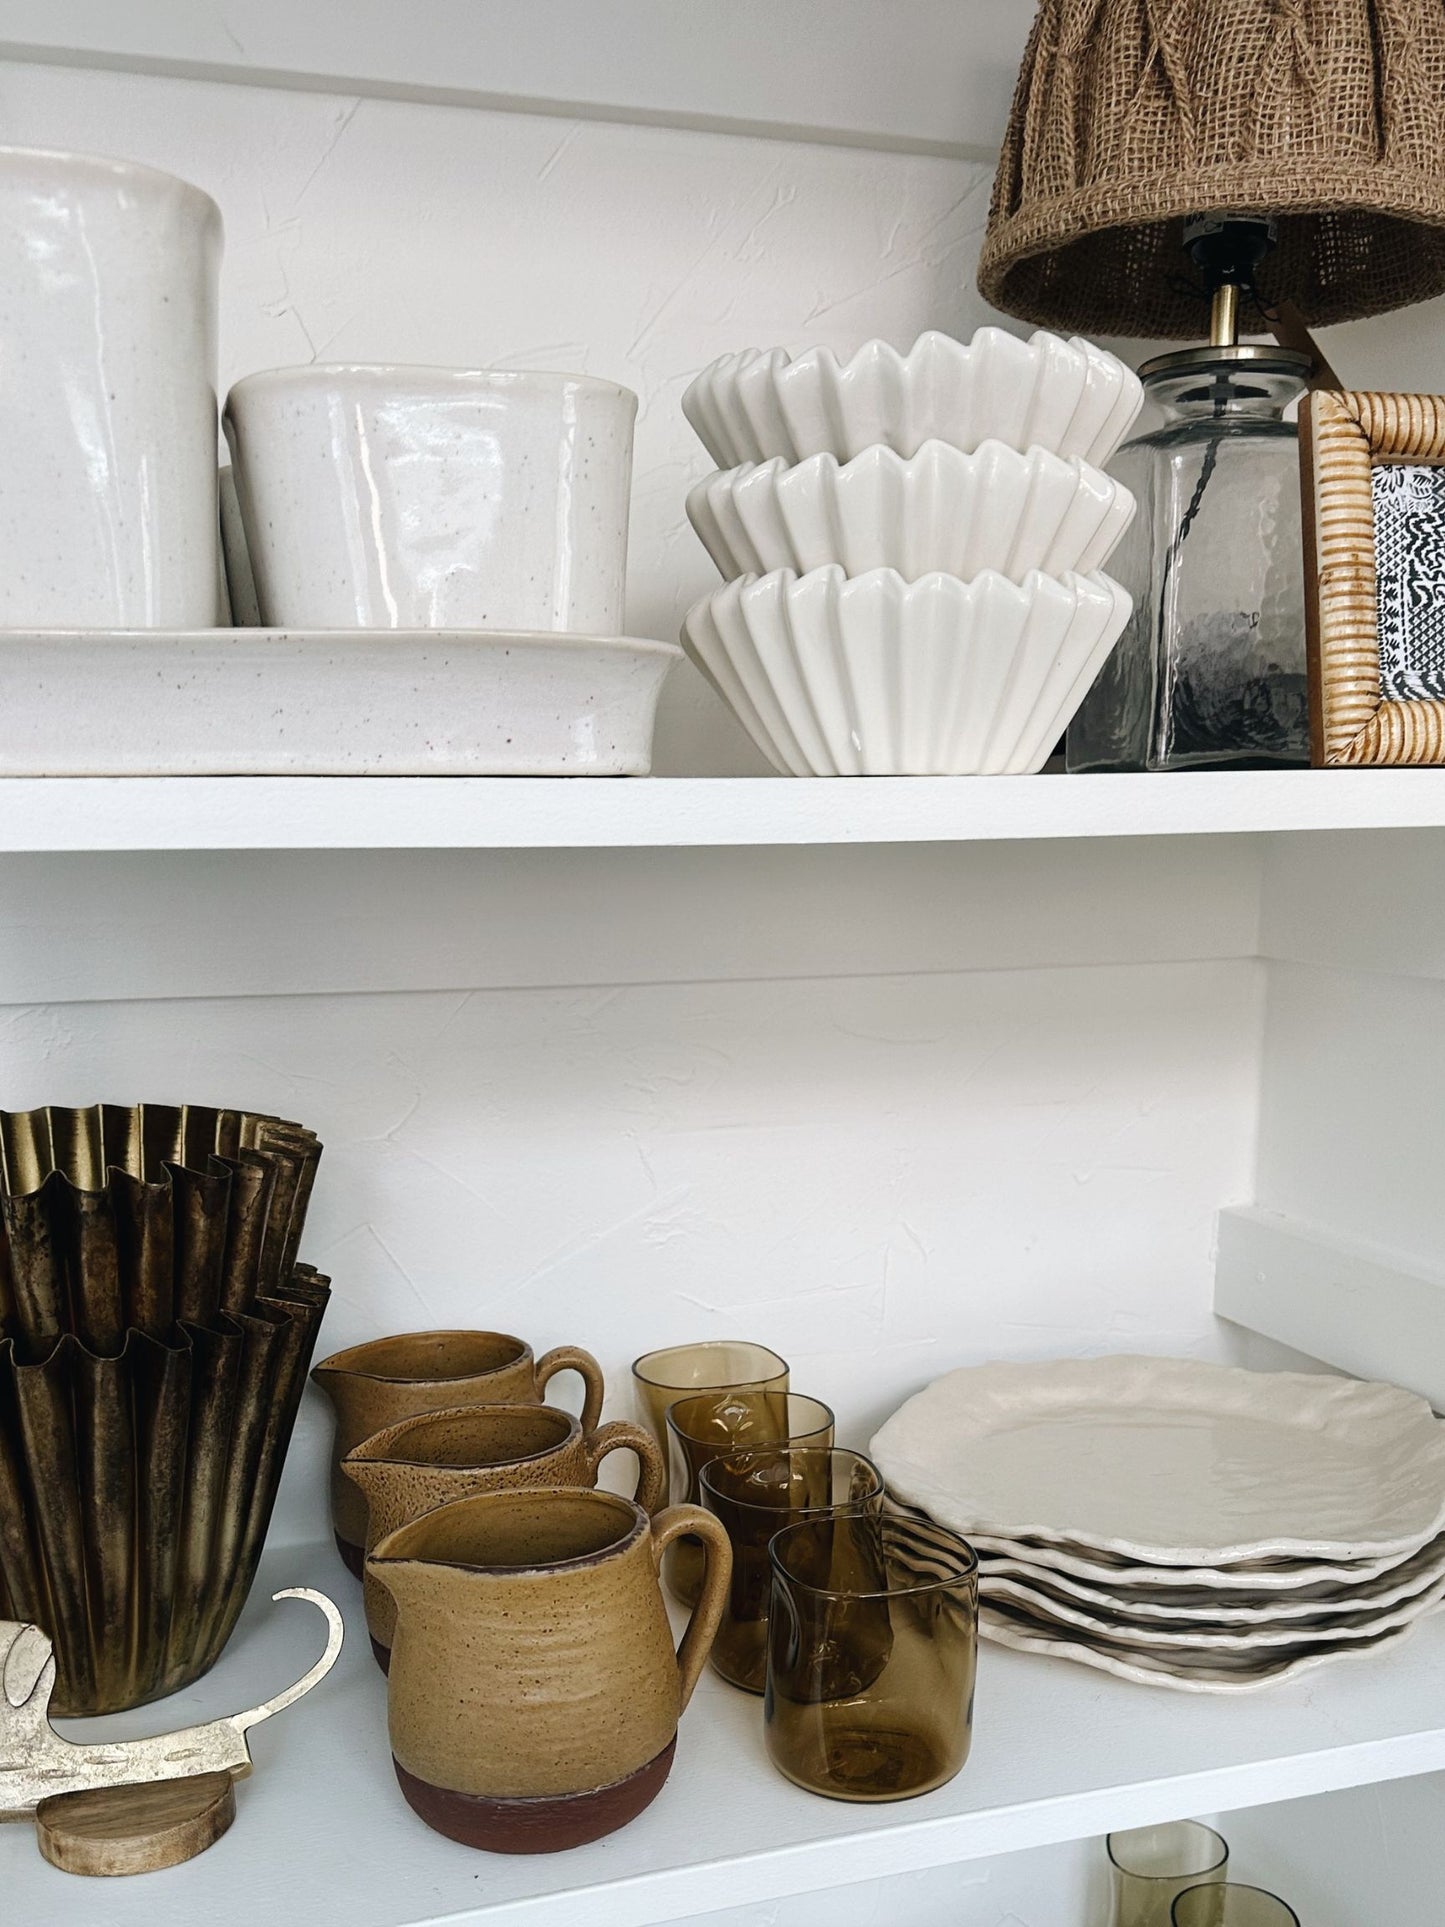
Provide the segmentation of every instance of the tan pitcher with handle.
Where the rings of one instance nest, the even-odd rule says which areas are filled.
[[[692,1505],[669,1507],[653,1520],[634,1502],[600,1490],[555,1488],[479,1495],[443,1506],[381,1538],[367,1563],[395,1600],[397,1615],[388,1686],[390,1739],[397,1777],[408,1802],[429,1825],[462,1843],[499,1852],[551,1852],[597,1839],[631,1821],[664,1785],[674,1754],[678,1722],[705,1662],[728,1595],[732,1553],[718,1518]],[[701,1593],[676,1653],[659,1583],[663,1548],[684,1531],[699,1536],[708,1552]]]
[[[366,1498],[341,1469],[344,1457],[379,1429],[415,1414],[475,1404],[541,1404],[546,1385],[559,1371],[576,1370],[584,1380],[583,1431],[593,1432],[600,1418],[604,1393],[602,1369],[590,1353],[574,1346],[557,1347],[536,1360],[530,1346],[515,1336],[489,1331],[441,1330],[393,1335],[360,1344],[332,1355],[313,1369],[312,1379],[332,1403],[336,1419],[330,1482],[332,1517],[338,1550],[351,1572],[362,1577],[367,1519]]]
[[[635,1501],[652,1515],[666,1498],[667,1466],[653,1435],[627,1421],[612,1421],[589,1433],[566,1412],[546,1405],[482,1405],[413,1416],[372,1435],[347,1455],[342,1468],[365,1496],[368,1510],[367,1551],[389,1532],[443,1504],[484,1492],[558,1486],[595,1487],[602,1461],[618,1449],[632,1450],[639,1459]],[[365,1612],[373,1650],[384,1671],[388,1666],[396,1612],[389,1591],[370,1569],[364,1579]]]

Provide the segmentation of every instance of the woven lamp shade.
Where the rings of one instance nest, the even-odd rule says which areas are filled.
[[[1440,0],[1042,0],[1019,78],[979,267],[979,290],[995,307],[1041,326],[1089,332],[1192,338],[1208,333],[1209,303],[1182,249],[1183,223],[1192,214],[1275,215],[1279,241],[1260,267],[1259,288],[1265,302],[1291,301],[1311,326],[1379,313],[1445,292],[1445,4]]]

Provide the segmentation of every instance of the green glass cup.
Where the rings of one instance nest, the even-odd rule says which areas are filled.
[[[1170,1927],[1300,1927],[1299,1917],[1284,1901],[1260,1888],[1230,1883],[1217,1883],[1190,1887],[1180,1894],[1173,1903]]]
[[[711,1460],[700,1472],[701,1502],[724,1524],[734,1551],[728,1603],[711,1651],[711,1665],[728,1683],[761,1695],[765,1687],[767,1614],[771,1580],[767,1548],[778,1531],[803,1519],[832,1515],[840,1511],[882,1513],[884,1484],[877,1467],[862,1454],[839,1448],[762,1445],[742,1448]]]
[[[665,1456],[669,1449],[666,1419],[669,1406],[690,1394],[712,1391],[767,1392],[786,1394],[789,1388],[789,1364],[770,1348],[749,1341],[713,1340],[655,1350],[640,1356],[632,1365],[635,1408],[640,1422],[653,1432]],[[682,1500],[681,1491],[669,1494],[673,1503]]]
[[[1113,1891],[1112,1927],[1171,1927],[1172,1904],[1185,1890],[1225,1881],[1229,1846],[1218,1833],[1199,1822],[1185,1820],[1110,1833],[1106,1841]]]
[[[804,1395],[754,1387],[732,1387],[724,1390],[695,1393],[671,1403],[666,1416],[671,1488],[677,1503],[701,1504],[700,1474],[713,1459],[738,1449],[755,1445],[832,1447],[834,1435],[834,1414],[824,1402]],[[674,1541],[664,1556],[663,1573],[670,1591],[685,1606],[695,1603],[702,1581],[704,1565],[702,1545],[689,1536]]]
[[[978,1570],[976,1557],[964,1541],[919,1560],[916,1535],[894,1519],[865,1512],[802,1521],[775,1534],[768,1549],[771,1570],[764,1711],[766,1745],[775,1767],[794,1783],[826,1797],[855,1802],[896,1801],[929,1792],[956,1776],[969,1754],[977,1648]]]

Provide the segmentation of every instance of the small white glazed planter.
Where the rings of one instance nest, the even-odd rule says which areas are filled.
[[[202,191],[169,175],[133,163],[68,153],[0,149],[0,551],[0,627],[192,628],[215,623],[219,612],[216,439],[216,291],[222,232],[219,210]]]
[[[418,628],[562,632],[615,636],[621,628],[636,395],[609,382],[566,374],[364,366],[312,366],[252,375],[232,388],[224,414],[262,624],[292,628]]]

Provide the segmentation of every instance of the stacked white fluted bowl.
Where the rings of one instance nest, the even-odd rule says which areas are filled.
[[[1040,770],[1129,619],[1130,597],[1100,570],[1135,512],[1131,494],[1101,471],[1137,415],[1143,391],[1124,363],[1085,342],[1038,333],[1027,342],[986,327],[967,346],[939,333],[924,334],[906,356],[875,340],[843,364],[824,348],[791,359],[783,350],[726,355],[698,376],[682,399],[685,414],[720,468],[689,493],[688,515],[726,584],[694,606],[683,623],[683,645],[775,769],[793,775],[1014,774]]]

